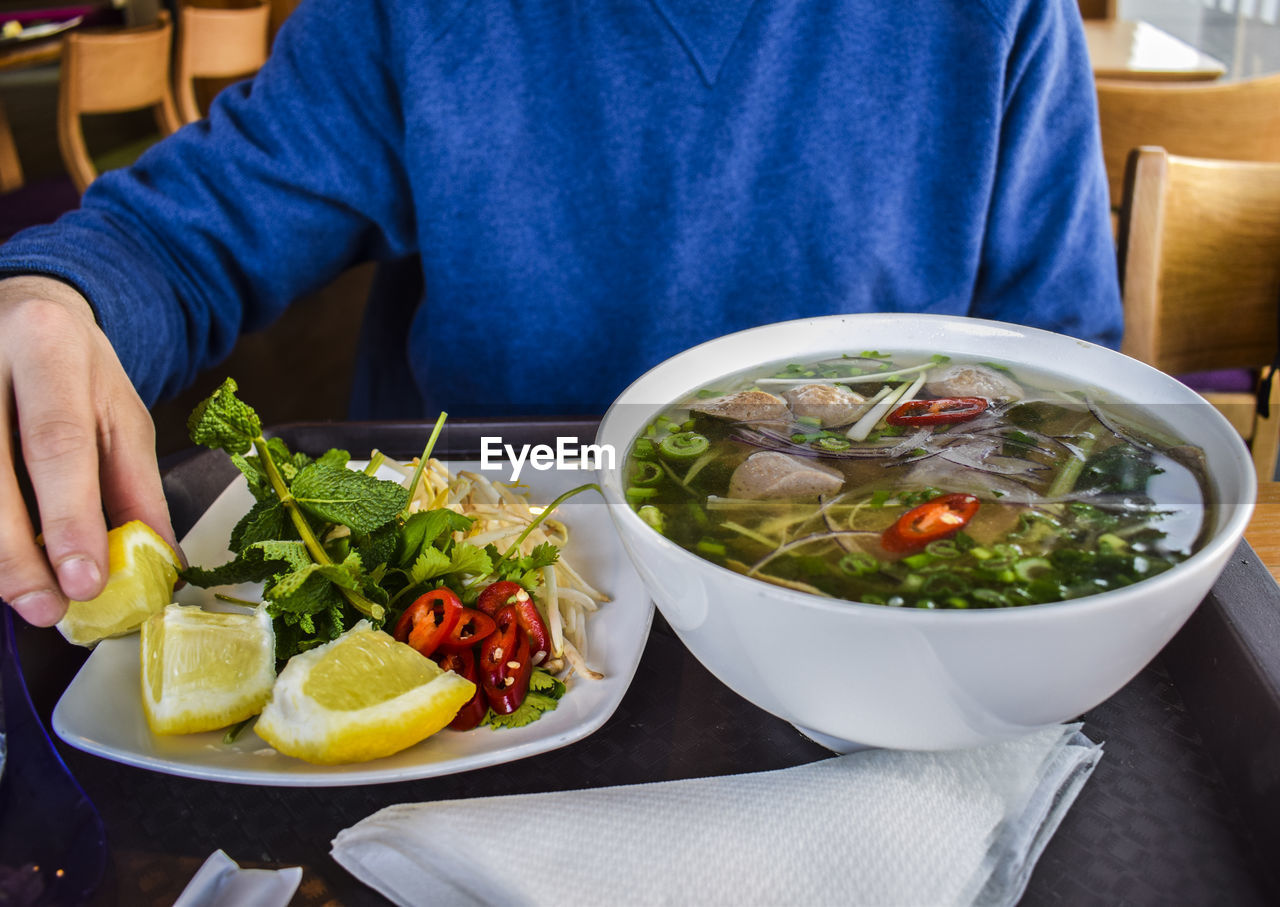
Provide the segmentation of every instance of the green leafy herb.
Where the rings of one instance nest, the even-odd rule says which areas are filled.
[[[278,661],[331,641],[365,617],[377,627],[398,617],[405,606],[423,593],[445,585],[472,602],[492,581],[515,580],[531,592],[542,582],[542,568],[556,563],[560,550],[550,542],[537,545],[528,555],[520,554],[520,543],[565,499],[595,485],[583,486],[561,495],[532,520],[506,552],[465,542],[464,535],[476,521],[448,508],[408,512],[411,491],[399,483],[375,478],[370,470],[349,470],[349,452],[333,448],[316,458],[291,450],[280,437],[265,438],[256,412],[236,397],[236,383],[229,379],[195,409],[188,423],[193,441],[226,452],[244,476],[255,503],[232,529],[229,546],[235,558],[213,568],[191,567],[183,571],[184,580],[205,587],[252,582],[263,584],[263,599],[275,629]],[[555,708],[565,686],[546,671],[535,669],[526,701],[513,715],[497,716],[491,712],[485,723],[495,727],[519,727]],[[443,424],[443,413],[420,460],[425,463]]]
[[[224,449],[230,454],[243,454],[253,447],[256,440],[261,437],[261,423],[256,413],[248,406],[235,397],[237,385],[233,379],[227,378],[223,385],[208,398],[197,405],[188,419],[188,432],[194,443],[216,449]]]
[[[408,503],[408,490],[397,483],[378,479],[338,466],[315,462],[301,469],[291,483],[291,491],[295,500],[312,515],[323,521],[347,526],[355,533],[369,533],[388,523],[398,515]]]
[[[492,575],[495,580],[512,580],[518,582],[528,591],[533,592],[541,582],[541,568],[553,565],[559,558],[559,549],[549,543],[542,543],[534,548],[529,555],[504,559],[493,545],[487,546],[486,550],[496,566]]]

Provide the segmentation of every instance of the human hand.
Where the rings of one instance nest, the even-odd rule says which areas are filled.
[[[114,526],[135,518],[145,521],[176,548],[159,477],[152,421],[83,296],[68,284],[38,275],[0,278],[0,596],[31,624],[49,626],[60,620],[69,599],[88,600],[100,593],[108,576],[106,516]],[[19,487],[15,465],[20,451],[34,491],[45,545],[40,548]]]

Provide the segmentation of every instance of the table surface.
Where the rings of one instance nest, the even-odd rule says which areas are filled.
[[[1146,22],[1115,19],[1111,20],[1087,20],[1084,25],[1094,77],[1154,80],[1210,80],[1220,78],[1227,70],[1222,62],[1200,51],[1172,35]]]
[[[828,753],[781,721],[744,702],[700,666],[659,616],[632,685],[614,716],[596,733],[572,746],[502,766],[421,781],[342,788],[267,788],[196,781],[124,766],[58,744],[59,750],[103,817],[110,849],[108,870],[93,905],[171,904],[204,859],[218,847],[245,866],[302,865],[305,877],[293,905],[384,904],[329,857],[329,840],[341,829],[392,803],[646,782],[774,769],[824,758]],[[1230,903],[1238,907],[1276,903],[1258,844],[1249,832],[1238,801],[1205,745],[1204,730],[1187,707],[1172,664],[1157,660],[1111,699],[1082,716],[1088,736],[1104,743],[1106,755],[1037,863],[1022,906],[1073,903]],[[78,666],[57,634],[26,627],[18,633],[23,667],[44,718]],[[202,456],[166,474],[166,489],[181,532],[235,470]],[[289,436],[295,449],[319,449],[341,440],[351,451],[374,446],[403,457],[384,430],[325,425]],[[1248,572],[1238,557],[1228,570]]]
[[[1246,539],[1272,576],[1280,582],[1280,482],[1262,482],[1259,486],[1257,503],[1253,517],[1246,531]]]

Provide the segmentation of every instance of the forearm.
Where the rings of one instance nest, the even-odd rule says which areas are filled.
[[[353,12],[356,0],[322,0],[298,12],[278,39],[271,59],[253,83],[229,87],[220,94],[207,121],[185,128],[152,148],[130,169],[105,173],[87,190],[82,207],[52,225],[23,232],[0,250],[0,274],[37,273],[73,284],[88,300],[142,398],[151,403],[186,386],[198,372],[225,358],[242,332],[268,325],[295,298],[321,286],[353,262],[372,257],[400,257],[414,251],[413,207],[397,139],[402,135],[392,79],[386,74],[387,37]]]

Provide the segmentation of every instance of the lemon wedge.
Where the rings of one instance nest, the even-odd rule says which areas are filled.
[[[104,590],[94,599],[87,601],[71,601],[67,612],[57,626],[65,638],[74,644],[91,647],[104,638],[122,635],[137,629],[149,616],[162,610],[172,599],[178,571],[178,561],[173,549],[147,525],[140,521],[131,521],[108,531],[109,575]]]
[[[216,730],[259,713],[268,700],[275,678],[274,634],[270,618],[262,607],[252,613],[214,613],[197,607],[172,604],[143,623],[141,630],[141,681],[144,712],[149,726],[156,734],[182,734]]]
[[[377,759],[408,748],[446,726],[474,693],[474,684],[453,672],[447,672],[409,646],[361,621],[334,642],[294,656],[280,673],[268,702],[255,726],[255,732],[281,753],[321,765]]]

